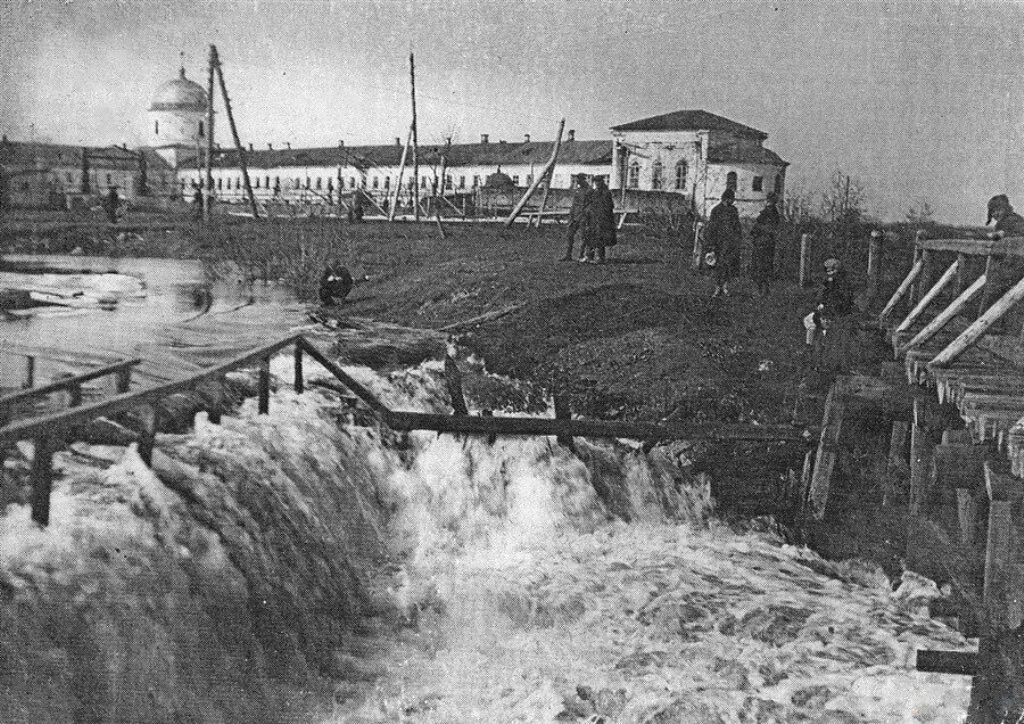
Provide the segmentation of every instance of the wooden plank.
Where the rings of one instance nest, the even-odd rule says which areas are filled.
[[[915,402],[915,421],[911,428],[910,481],[910,515],[916,516],[921,514],[925,506],[931,484],[931,466],[934,447],[927,429],[924,425],[924,403],[919,400]]]
[[[293,385],[294,389],[297,394],[303,394],[304,390],[303,357],[303,350],[302,345],[296,344],[293,351],[294,367],[294,372]]]
[[[1021,279],[973,323],[955,340],[934,358],[928,365],[938,367],[947,366],[960,356],[967,348],[971,346],[996,322],[1001,318],[1024,297],[1024,279]]]
[[[896,332],[903,332],[908,330],[920,316],[924,311],[955,278],[959,267],[959,261],[954,261],[935,284],[923,294],[920,300],[917,304],[896,328]]]
[[[815,520],[821,520],[825,514],[831,477],[836,460],[846,401],[844,388],[845,378],[839,376],[827,395],[815,463],[810,486],[807,497],[808,514]]]
[[[965,546],[973,546],[977,525],[979,505],[974,490],[963,488],[956,488],[957,500],[957,510],[960,538],[961,544]]]
[[[910,289],[914,282],[921,273],[923,265],[919,259],[912,267],[910,271],[883,308],[879,315],[879,322],[883,323]]]
[[[917,650],[915,669],[922,672],[968,675],[972,676],[976,674],[978,669],[978,652],[957,651]]]
[[[270,375],[269,368],[270,356],[259,359],[258,368],[258,414],[269,414],[270,381]]]
[[[934,337],[936,333],[943,329],[950,321],[964,310],[967,306],[981,291],[987,281],[987,277],[983,273],[951,303],[934,318],[920,331],[906,343],[899,345],[898,350],[900,354],[905,354],[908,350],[923,344]]]
[[[883,482],[883,496],[882,505],[888,507],[895,503],[896,480],[910,470],[908,464],[904,457],[904,449],[909,426],[908,421],[898,420],[893,422],[887,459],[887,464]]]
[[[952,252],[974,256],[987,256],[993,254],[1001,255],[1024,256],[1024,237],[1006,237],[1002,239],[941,239],[923,240],[918,242],[920,248],[938,252]]]

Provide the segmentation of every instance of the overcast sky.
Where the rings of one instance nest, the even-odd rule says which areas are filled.
[[[562,116],[581,139],[609,138],[609,126],[673,110],[702,108],[768,132],[767,145],[791,163],[790,188],[818,189],[837,167],[864,181],[872,213],[900,219],[910,204],[927,199],[940,220],[982,224],[987,197],[1004,191],[1024,209],[1024,4],[1017,2],[869,2],[814,0],[672,2],[668,0],[495,2],[481,0],[241,1],[0,0],[0,129],[12,138],[96,144],[145,142],[146,110],[154,90],[184,63],[189,76],[200,82],[209,43],[217,44],[243,142],[306,145],[385,143],[405,134],[410,119],[408,53],[416,52],[420,142],[437,143],[447,134],[467,143],[488,132],[492,140],[551,139]],[[223,122],[217,140],[230,141]]]

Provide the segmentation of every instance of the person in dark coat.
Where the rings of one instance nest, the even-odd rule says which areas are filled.
[[[1013,255],[993,254],[990,269],[991,280],[985,287],[980,305],[981,314],[1010,290],[1024,275],[1024,259]],[[1024,236],[1024,217],[1016,213],[1005,194],[993,196],[989,201],[987,208],[988,214],[986,225],[996,222],[990,238],[1001,238],[1005,236]],[[1018,334],[1024,321],[1024,311],[1015,308],[1010,310],[989,329],[992,334]]]
[[[776,243],[781,225],[781,216],[777,207],[778,195],[773,192],[768,195],[766,207],[759,214],[751,231],[752,252],[751,257],[751,277],[757,286],[759,293],[765,297],[770,291],[770,285],[774,277],[774,262]]]
[[[584,174],[576,174],[574,178],[576,183],[576,189],[572,199],[569,215],[569,221],[567,231],[567,245],[565,254],[559,261],[571,261],[573,257],[573,251],[576,235],[580,228],[590,189],[589,185]],[[585,254],[580,256],[585,259]],[[581,242],[581,249],[584,247]]]
[[[849,363],[850,326],[854,309],[854,297],[853,290],[845,271],[837,258],[829,258],[824,262],[825,276],[818,290],[817,303],[814,319],[817,329],[816,340],[814,346],[815,366],[819,368],[826,367],[833,370],[846,370]]]
[[[332,264],[327,265],[321,278],[318,293],[321,303],[326,306],[331,306],[343,302],[350,292],[354,284],[354,280],[349,270],[337,260]]]
[[[606,261],[606,248],[617,244],[617,235],[614,214],[614,202],[611,192],[605,184],[603,178],[599,176],[594,178],[594,185],[588,195],[581,225],[584,248],[584,261],[601,264]]]
[[[118,212],[121,204],[119,196],[117,192],[117,187],[111,187],[107,195],[103,198],[102,207],[107,216],[109,223],[116,224],[118,220]]]
[[[735,207],[735,193],[730,187],[722,193],[721,202],[712,209],[704,235],[704,251],[713,253],[715,262],[713,269],[716,286],[713,297],[728,295],[728,283],[739,270],[742,239],[742,232],[738,211]]]

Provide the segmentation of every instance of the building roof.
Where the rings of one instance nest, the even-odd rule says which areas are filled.
[[[756,146],[733,144],[724,144],[720,145],[712,145],[708,151],[708,162],[712,164],[726,164],[745,163],[782,166],[790,165],[773,151],[760,146]]]
[[[744,135],[753,135],[762,139],[767,138],[767,134],[759,130],[703,110],[680,110],[627,123],[612,127],[612,131],[686,131],[695,130],[724,131]]]
[[[117,146],[98,147],[48,143],[37,143],[10,141],[5,138],[0,142],[0,164],[10,167],[48,169],[56,167],[81,167],[83,150],[88,154],[90,167],[98,168],[118,168],[133,169],[138,167],[139,152],[145,154],[148,169],[166,170],[170,168],[162,158],[150,149],[141,149],[137,151]]]
[[[185,71],[182,67],[179,72],[179,76],[166,82],[159,87],[153,97],[149,110],[153,111],[172,110],[207,111],[207,95],[204,89],[196,83],[186,78]]]
[[[396,144],[375,146],[343,146],[310,148],[254,150],[246,153],[246,162],[249,167],[263,169],[305,166],[352,166],[367,170],[375,167],[396,166],[400,164],[403,147]],[[549,159],[553,149],[553,142],[534,142],[514,143],[498,142],[481,144],[453,144],[447,152],[447,165],[452,166],[501,166],[531,164],[542,165]],[[558,159],[559,164],[607,164],[611,162],[612,146],[610,141],[574,141],[562,142]],[[438,163],[445,146],[430,145],[418,147],[419,164],[431,166]],[[215,167],[238,167],[237,153],[234,149],[224,149],[214,162]],[[195,158],[185,162],[190,166],[195,167]],[[411,156],[406,163],[411,165]]]

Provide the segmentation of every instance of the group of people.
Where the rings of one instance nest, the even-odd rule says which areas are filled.
[[[714,297],[729,296],[729,282],[738,275],[741,263],[742,233],[738,211],[735,206],[735,192],[728,187],[723,193],[719,204],[714,207],[710,213],[703,240],[704,262],[711,270],[715,281]],[[768,295],[774,275],[774,262],[776,242],[782,219],[778,207],[778,196],[774,191],[767,195],[766,205],[756,219],[751,231],[751,257],[750,274],[762,296]]]
[[[605,183],[603,177],[595,177],[591,188],[585,175],[579,174],[575,176],[576,188],[570,209],[566,252],[560,261],[573,261],[573,254],[577,233],[581,241],[581,254],[578,261],[582,263],[604,264],[606,260],[606,249],[617,244],[616,225],[614,215],[614,202],[611,192]]]

